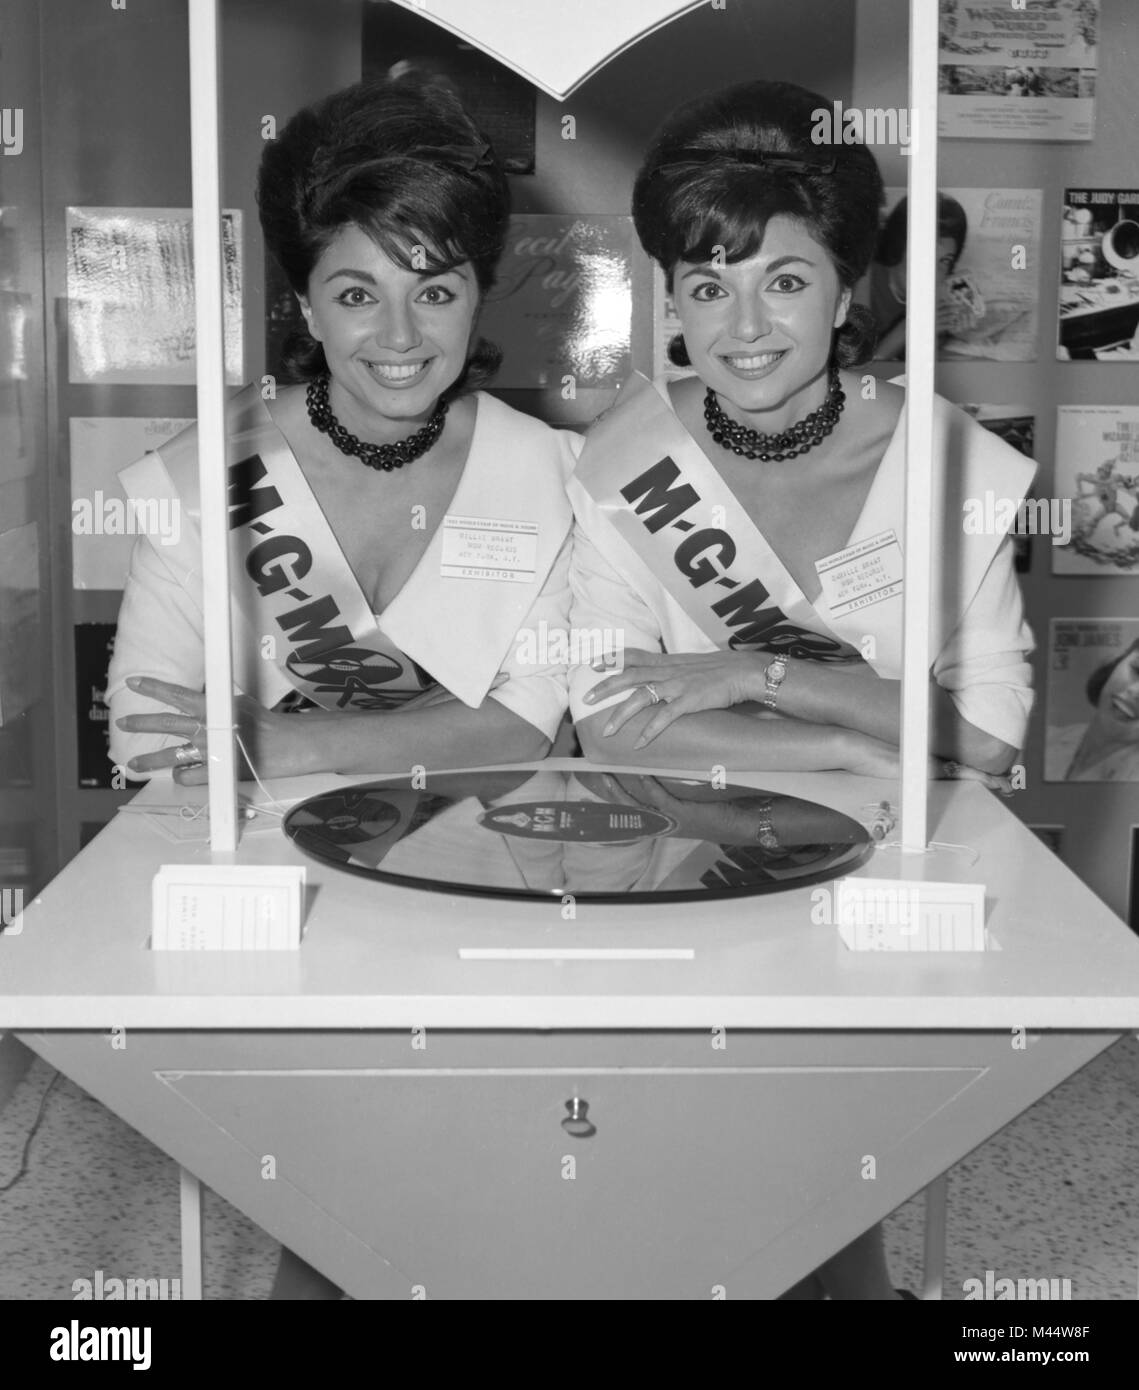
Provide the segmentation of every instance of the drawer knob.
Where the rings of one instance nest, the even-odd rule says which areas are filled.
[[[563,1129],[572,1136],[586,1138],[596,1133],[596,1127],[588,1118],[589,1103],[577,1096],[565,1102],[568,1115],[560,1121]]]

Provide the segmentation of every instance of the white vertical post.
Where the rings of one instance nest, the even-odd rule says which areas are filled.
[[[936,1301],[943,1298],[944,1275],[946,1252],[947,1202],[948,1173],[943,1173],[925,1188],[924,1196],[923,1286],[922,1299]]]
[[[217,0],[189,0],[192,185],[195,297],[197,412],[201,516],[205,663],[207,710],[210,842],[213,851],[233,851],[237,842],[236,792],[228,539],[225,412],[225,378],[220,194]]]
[[[910,0],[909,96],[912,124],[908,178],[906,350],[906,452],[901,759],[901,841],[906,850],[924,850],[927,843],[927,774],[930,704],[929,620],[932,564],[935,556],[931,534],[931,468],[933,433],[933,398],[936,349],[935,316],[937,219],[937,153],[938,5],[935,0]]]
[[[201,1212],[201,1190],[199,1181],[184,1168],[180,1168],[180,1208],[181,1262],[182,1273],[181,1296],[184,1301],[201,1301],[203,1296],[203,1278]]]

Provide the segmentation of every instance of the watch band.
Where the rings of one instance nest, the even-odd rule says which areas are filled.
[[[762,705],[770,709],[775,709],[778,693],[786,677],[787,669],[787,658],[777,656],[770,661],[764,671],[765,692],[759,701]]]
[[[756,839],[759,845],[766,850],[775,850],[781,848],[780,842],[774,830],[771,813],[772,800],[768,799],[757,812],[758,828]]]

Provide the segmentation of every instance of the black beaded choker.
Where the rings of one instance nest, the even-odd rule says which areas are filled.
[[[711,387],[706,390],[704,412],[706,425],[716,443],[742,457],[764,461],[780,461],[804,454],[819,444],[834,431],[844,408],[845,396],[837,368],[831,367],[827,397],[819,408],[784,432],[766,435],[739,424],[727,416],[720,406]]]
[[[438,439],[443,429],[448,406],[444,400],[440,399],[432,416],[423,427],[404,440],[378,445],[362,441],[346,430],[331,411],[329,400],[329,376],[323,376],[312,381],[307,388],[306,401],[309,418],[316,429],[327,434],[335,446],[346,455],[358,457],[365,465],[380,470],[391,471],[415,460],[427,452]]]

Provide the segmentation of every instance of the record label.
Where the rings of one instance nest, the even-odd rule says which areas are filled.
[[[671,833],[678,828],[679,822],[671,816],[633,805],[604,802],[517,803],[495,808],[479,817],[478,824],[497,832],[526,838],[603,843],[625,843]]]

